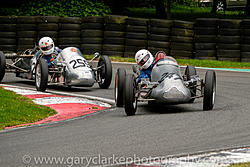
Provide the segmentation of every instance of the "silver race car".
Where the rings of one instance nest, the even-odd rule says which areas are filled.
[[[64,49],[59,53],[53,63],[53,67],[49,68],[47,62],[42,57],[41,51],[38,51],[34,54],[35,49],[26,51],[20,55],[13,54],[9,54],[5,55],[0,51],[0,82],[6,72],[12,72],[16,73],[16,76],[28,79],[34,79],[35,81],[36,89],[39,91],[45,91],[48,85],[76,86],[91,87],[97,82],[100,88],[109,88],[111,82],[112,76],[112,65],[110,60],[108,56],[101,56],[97,53],[95,53],[93,58],[88,62],[86,60],[83,56],[78,48],[72,47],[68,47]],[[95,69],[89,63],[99,57],[100,58]],[[12,59],[14,63],[7,63],[5,59]]]
[[[137,83],[137,79],[139,76],[139,71],[138,66],[133,66],[133,70],[134,74],[126,74],[126,71],[120,67],[117,71],[115,79],[115,99],[117,107],[122,107],[124,106],[126,114],[130,116],[135,114],[137,107],[137,102],[159,103],[168,104],[172,104],[193,103],[196,97],[197,98],[203,97],[203,110],[212,110],[215,102],[216,88],[216,75],[214,71],[210,70],[206,71],[205,82],[197,75],[196,70],[194,66],[188,66],[186,67],[184,75],[181,75],[180,68],[175,59],[169,56],[166,56],[169,58],[162,61],[158,61],[153,67],[151,75],[151,81],[148,79],[142,79],[141,82]]]

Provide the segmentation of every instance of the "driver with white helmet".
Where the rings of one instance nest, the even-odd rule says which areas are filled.
[[[39,40],[39,48],[41,51],[43,55],[42,56],[46,61],[48,65],[49,68],[53,67],[54,63],[54,61],[56,57],[61,51],[62,50],[57,47],[55,47],[54,42],[50,37],[44,37]]]
[[[177,66],[177,61],[172,57],[171,56],[167,56],[165,52],[164,51],[160,51],[156,53],[155,58],[153,56],[149,51],[145,49],[142,49],[138,51],[137,52],[135,55],[135,59],[138,65],[139,65],[143,68],[140,70],[140,74],[137,82],[139,83],[142,79],[147,78],[151,79],[151,74],[154,64],[161,61],[167,60],[173,64],[176,64]]]

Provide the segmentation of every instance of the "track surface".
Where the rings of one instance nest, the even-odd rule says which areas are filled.
[[[114,155],[125,157],[130,157],[135,155],[139,157],[160,156],[180,154],[222,148],[250,145],[250,73],[228,72],[217,71],[217,91],[216,104],[213,111],[202,111],[202,99],[196,100],[194,104],[189,104],[165,106],[158,106],[150,107],[145,104],[140,104],[135,116],[131,117],[126,117],[123,108],[114,108],[89,117],[66,122],[38,127],[33,127],[11,131],[4,133],[0,133],[0,166],[23,166],[22,157],[25,155],[32,155],[33,157],[46,156],[67,157],[71,156],[91,157],[100,155],[106,157]],[[114,90],[114,79],[111,86],[108,90],[99,89],[98,86],[91,88],[76,88],[50,87],[51,90],[61,90],[81,94],[90,95],[113,99]],[[8,74],[3,81],[6,84],[16,85],[34,88],[33,82],[25,81]],[[131,67],[127,65],[123,65],[113,64],[113,74],[118,67],[123,67],[131,71]],[[198,70],[198,74],[203,78],[206,70]]]

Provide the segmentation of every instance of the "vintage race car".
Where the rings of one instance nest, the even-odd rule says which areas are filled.
[[[12,54],[8,54],[4,55],[1,51],[0,54],[0,81],[3,79],[5,72],[12,72],[16,73],[16,76],[28,79],[34,79],[35,81],[36,89],[39,91],[45,91],[48,85],[76,86],[91,87],[97,82],[100,88],[109,88],[111,82],[112,76],[112,65],[110,60],[108,56],[102,56],[101,57],[99,53],[95,53],[93,58],[88,62],[86,60],[83,56],[78,48],[72,47],[68,47],[64,49],[58,55],[53,62],[53,66],[49,68],[46,60],[42,58],[41,50],[35,52],[36,49],[31,50],[27,50],[20,55]],[[89,63],[100,56],[100,58],[95,69]],[[5,59],[12,59],[13,63],[7,63]]]
[[[115,99],[117,107],[122,107],[124,106],[126,114],[130,116],[135,114],[137,107],[137,102],[147,102],[152,104],[159,103],[168,104],[172,104],[193,103],[196,98],[203,97],[203,110],[212,110],[215,103],[216,89],[216,75],[214,71],[208,70],[205,77],[205,82],[197,75],[196,70],[194,66],[188,66],[186,67],[184,75],[181,75],[180,68],[175,59],[169,56],[163,55],[164,59],[155,63],[152,70],[151,77],[151,81],[148,79],[142,79],[141,82],[137,83],[137,79],[139,75],[139,71],[138,66],[133,66],[133,70],[134,74],[126,74],[126,71],[120,67],[117,71],[115,79]],[[159,52],[155,55],[157,60],[157,56],[165,54],[164,52]]]

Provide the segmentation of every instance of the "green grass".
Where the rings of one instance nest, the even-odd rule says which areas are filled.
[[[224,18],[228,18],[237,19],[248,18],[244,15],[244,11],[234,11],[218,12],[214,14],[211,13],[211,7],[200,7],[192,6],[176,5],[172,5],[171,12],[171,19],[178,19],[182,20],[193,21],[197,18],[203,18],[201,17],[209,18],[207,17]],[[123,15],[125,15],[133,17],[152,18],[156,18],[155,12],[155,8],[135,8],[127,7],[129,8],[125,8]]]
[[[250,162],[246,163],[242,163],[230,165],[229,167],[250,167]]]
[[[192,65],[198,67],[202,67],[219,68],[235,68],[246,69],[250,69],[250,63],[244,62],[237,62],[225,61],[211,60],[207,60],[189,59],[177,59],[177,61],[179,64],[180,65]],[[110,56],[111,61],[116,62],[135,62],[134,58],[128,57],[129,58],[119,57],[114,57]],[[89,60],[94,56],[90,55],[85,55],[84,57],[88,60]]]
[[[48,107],[38,105],[32,102],[32,100],[20,95],[18,95],[11,91],[6,90],[1,87],[0,88],[0,129],[4,129],[6,127],[18,125],[22,124],[35,122],[43,119],[49,116],[56,114],[56,112]]]

